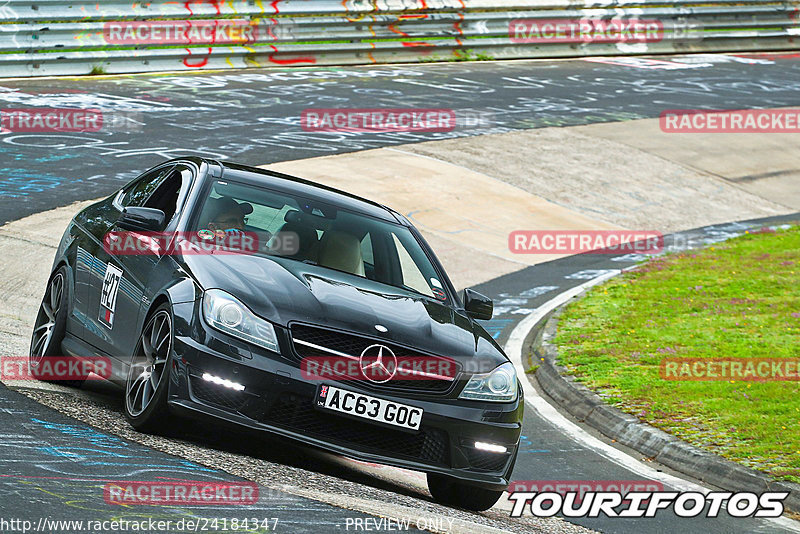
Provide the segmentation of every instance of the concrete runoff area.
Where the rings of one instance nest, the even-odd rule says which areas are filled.
[[[28,346],[36,314],[43,295],[58,243],[70,219],[79,211],[95,201],[84,201],[40,213],[12,222],[0,227],[0,257],[4,258],[0,265],[0,294],[4,297],[0,303],[0,355],[23,355],[28,353]]]
[[[581,134],[622,144],[697,171],[721,178],[734,187],[796,211],[800,209],[800,160],[797,155],[800,144],[796,133],[666,133],[661,131],[657,118],[633,122],[634,128],[623,127],[623,123],[611,123],[595,124],[574,128]]]
[[[736,220],[774,216],[797,211],[798,207],[775,201],[797,191],[797,174],[793,179],[787,175],[774,185],[778,193],[771,189],[762,194],[758,187],[743,189],[740,184],[727,179],[725,161],[731,158],[739,158],[744,145],[754,167],[772,168],[773,152],[784,152],[786,158],[797,152],[797,140],[789,134],[730,134],[747,137],[747,141],[726,145],[717,139],[720,134],[706,136],[715,147],[715,167],[708,163],[708,171],[692,167],[693,160],[686,154],[698,134],[661,134],[656,118],[575,127],[535,129],[490,136],[422,143],[403,147],[407,151],[457,164],[506,182],[532,194],[591,218],[632,230],[652,230],[666,233]],[[642,145],[660,147],[657,154],[636,146],[637,141]],[[546,227],[527,229],[552,229]]]

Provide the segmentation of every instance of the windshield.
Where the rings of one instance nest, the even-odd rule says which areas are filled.
[[[409,228],[286,193],[239,183],[215,181],[205,200],[195,229],[201,236],[219,233],[253,232],[258,238],[258,254],[281,257],[327,268],[408,290],[443,301],[447,301],[447,294],[433,266]]]

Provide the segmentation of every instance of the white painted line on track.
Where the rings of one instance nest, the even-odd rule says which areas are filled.
[[[525,339],[533,328],[546,316],[561,305],[588,289],[635,267],[631,266],[623,270],[615,270],[594,278],[561,293],[537,308],[534,312],[523,319],[512,331],[504,348],[506,353],[515,366],[525,395],[525,403],[538,413],[541,417],[560,429],[563,434],[592,450],[614,463],[648,480],[657,481],[675,488],[680,491],[698,491],[707,494],[711,489],[655,469],[593,436],[559,412],[539,394],[527,378],[523,364],[523,351]],[[787,530],[800,533],[800,522],[785,517],[765,519]]]

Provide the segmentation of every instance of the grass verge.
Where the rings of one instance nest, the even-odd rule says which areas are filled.
[[[750,234],[702,250],[660,257],[591,291],[586,297],[568,307],[560,319],[556,340],[559,350],[559,364],[612,405],[690,443],[747,466],[766,472],[776,479],[800,482],[800,381],[670,381],[662,379],[659,372],[661,361],[667,357],[716,358],[800,358],[800,226],[788,229]]]

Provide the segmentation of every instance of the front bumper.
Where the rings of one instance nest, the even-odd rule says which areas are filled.
[[[447,475],[488,489],[503,490],[508,487],[520,439],[523,403],[521,396],[512,403],[490,403],[460,400],[452,397],[404,394],[364,389],[355,381],[323,381],[329,384],[389,400],[422,408],[424,413],[420,430],[416,432],[393,428],[315,408],[314,400],[320,382],[307,380],[293,359],[260,349],[210,329],[195,317],[183,323],[186,328],[176,332],[174,364],[170,378],[169,407],[180,415],[198,418],[210,416],[256,430],[267,431],[358,460]],[[243,392],[204,380],[204,372],[246,386]],[[474,448],[476,440],[506,446],[507,453],[486,452]],[[280,332],[279,339],[282,351],[292,350],[286,332]],[[175,311],[190,312],[176,309],[193,304],[177,305]]]

